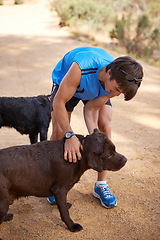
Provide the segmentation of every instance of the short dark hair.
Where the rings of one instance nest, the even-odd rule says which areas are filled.
[[[112,62],[108,65],[106,67],[106,73],[110,68],[111,72],[111,76],[110,80],[111,80],[115,79],[120,89],[124,93],[125,101],[130,100],[136,95],[137,91],[141,84],[141,82],[137,83],[134,82],[136,81],[129,81],[125,78],[126,76],[124,72],[122,71],[124,71],[131,75],[137,79],[142,79],[143,75],[143,69],[141,65],[135,60],[127,56],[123,56],[118,58],[117,58]]]

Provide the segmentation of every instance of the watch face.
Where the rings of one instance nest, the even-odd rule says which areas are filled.
[[[70,138],[71,137],[71,133],[69,132],[68,131],[65,135],[66,138]]]
[[[71,138],[73,135],[76,135],[72,132],[66,132],[64,136],[65,136],[66,140],[67,139]]]

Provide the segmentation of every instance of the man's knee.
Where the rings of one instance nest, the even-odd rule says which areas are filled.
[[[55,119],[55,117],[54,119],[52,115],[52,133],[50,139],[51,141],[58,140],[62,138],[63,138],[63,133],[60,127]]]
[[[51,141],[58,140],[63,138],[63,134],[61,130],[56,130],[54,129],[56,128],[52,129],[52,134],[50,138]]]
[[[110,139],[111,133],[111,123],[109,123],[105,125],[99,127],[100,131],[102,131],[102,132],[106,133],[106,134]]]

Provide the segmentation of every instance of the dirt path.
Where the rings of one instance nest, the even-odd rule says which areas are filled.
[[[132,101],[124,102],[121,96],[112,100],[113,108],[112,139],[116,146],[118,151],[126,155],[128,162],[124,168],[118,172],[109,172],[107,180],[110,186],[110,188],[117,198],[118,206],[111,210],[104,209],[92,195],[93,187],[97,174],[91,170],[85,173],[78,184],[69,192],[68,199],[73,205],[70,211],[71,216],[73,220],[80,223],[85,229],[78,233],[72,233],[67,230],[61,219],[56,206],[50,206],[46,199],[33,197],[23,198],[17,201],[10,207],[10,211],[14,214],[14,220],[10,222],[0,225],[0,237],[4,240],[39,240],[55,240],[90,239],[123,240],[127,239],[142,240],[156,240],[160,239],[159,227],[160,219],[160,215],[159,200],[160,196],[159,187],[159,179],[160,131],[160,84],[159,79],[160,73],[160,69],[142,63],[144,67],[145,75],[143,84],[138,94]],[[40,94],[49,94],[52,84],[51,73],[58,60],[68,51],[76,47],[89,44],[75,41],[71,34],[68,33],[67,29],[60,29],[58,25],[59,20],[55,12],[50,13],[46,0],[29,1],[25,4],[21,5],[14,5],[4,0],[5,5],[0,7],[0,96],[34,96]],[[29,143],[28,137],[21,135],[13,129],[4,128],[0,130],[0,148]],[[82,107],[80,103],[73,114],[72,125],[76,133],[87,134],[82,115]],[[117,53],[113,52],[112,55],[117,58]],[[49,128],[48,139],[52,130]]]

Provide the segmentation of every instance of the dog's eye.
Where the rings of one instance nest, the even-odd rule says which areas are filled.
[[[108,157],[109,160],[113,155],[113,153],[111,153]]]

